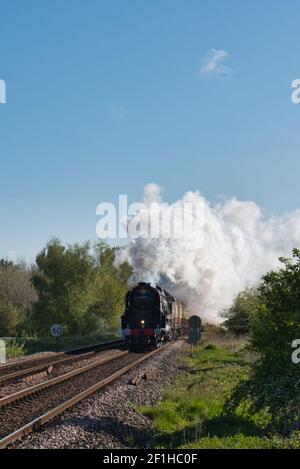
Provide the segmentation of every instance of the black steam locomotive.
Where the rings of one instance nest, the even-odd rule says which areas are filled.
[[[158,285],[154,287],[147,283],[141,282],[127,292],[125,303],[125,312],[121,319],[121,324],[122,332],[128,345],[130,350],[150,348],[155,348],[164,342],[182,334],[187,332],[189,314],[183,303],[174,297]]]

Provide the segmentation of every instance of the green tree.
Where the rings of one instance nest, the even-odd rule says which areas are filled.
[[[253,318],[251,324],[251,341],[253,349],[259,352],[264,362],[272,362],[272,372],[282,374],[291,373],[293,374],[296,370],[291,361],[291,344],[294,339],[300,338],[300,250],[294,248],[293,253],[293,259],[283,258],[279,259],[283,267],[279,270],[270,272],[263,277],[263,281],[259,289],[259,293],[261,301],[257,313]]]
[[[2,309],[2,315],[4,315],[4,310],[10,311],[11,317],[11,326],[9,326],[10,334],[18,333],[23,327],[31,311],[32,305],[37,300],[37,295],[32,285],[31,280],[33,269],[33,267],[29,267],[24,263],[15,264],[13,262],[1,259],[0,262],[0,293]]]
[[[116,248],[111,248],[103,242],[97,243],[92,251],[89,243],[65,247],[58,240],[54,239],[48,243],[45,249],[37,256],[36,263],[37,267],[32,279],[34,287],[38,293],[38,301],[34,304],[30,324],[39,334],[48,334],[51,324],[60,323],[64,326],[66,334],[88,334],[92,332],[100,332],[119,329],[120,316],[124,307],[124,299],[127,289],[128,280],[132,273],[131,267],[126,263],[116,266],[115,261]]]
[[[250,320],[253,315],[257,309],[260,300],[258,294],[257,289],[251,288],[253,289],[248,288],[243,291],[236,297],[232,306],[227,310],[223,313],[223,317],[227,319],[224,322],[224,326],[232,333],[236,335],[248,335],[250,330]]]
[[[95,246],[95,259],[97,267],[97,275],[95,280],[94,297],[94,301],[90,308],[90,313],[96,318],[98,322],[108,330],[115,331],[120,328],[120,317],[124,309],[124,300],[128,287],[128,283],[133,271],[129,264],[125,262],[118,266],[115,265],[115,255],[116,249],[110,248],[105,243],[101,242]]]
[[[18,310],[14,307],[6,302],[3,298],[0,298],[0,337],[14,336],[16,332],[16,328],[18,323],[19,317]]]
[[[52,324],[57,322],[63,324],[66,334],[76,334],[89,333],[95,326],[95,322],[92,317],[87,315],[87,311],[91,303],[93,297],[95,268],[93,258],[90,253],[90,247],[89,243],[65,247],[56,238],[48,243],[45,249],[37,256],[36,261],[37,269],[33,276],[32,281],[38,293],[38,300],[35,304],[33,309],[32,322],[40,333],[49,333],[49,329]]]
[[[300,428],[299,365],[294,363],[291,358],[293,350],[292,343],[294,339],[300,339],[300,250],[293,249],[293,259],[279,258],[282,267],[265,275],[259,288],[259,301],[250,322],[250,342],[252,350],[257,353],[258,357],[252,367],[250,379],[239,385],[236,389],[231,399],[231,405],[236,406],[245,405],[252,414],[264,412],[264,420],[271,428],[284,434]]]
[[[0,296],[8,303],[20,309],[25,309],[31,306],[36,300],[37,296],[31,282],[31,278],[33,270],[33,267],[29,267],[24,263],[15,264],[10,261],[2,260],[0,262]]]

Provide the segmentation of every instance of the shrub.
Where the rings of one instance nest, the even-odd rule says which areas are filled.
[[[16,358],[22,356],[24,356],[26,353],[25,347],[24,343],[19,343],[14,339],[10,340],[5,340],[6,344],[6,357],[9,358]]]
[[[248,335],[250,328],[250,322],[251,318],[254,314],[259,304],[260,300],[258,293],[256,289],[246,289],[239,294],[234,301],[233,305],[227,310],[223,313],[223,317],[227,319],[224,322],[224,326],[232,333],[237,336],[242,335]]]
[[[291,359],[292,349],[291,344],[294,339],[300,338],[300,250],[293,249],[293,259],[280,258],[282,268],[277,271],[273,271],[264,276],[259,291],[259,301],[256,306],[256,310],[250,320],[250,341],[252,350],[259,354],[259,358],[253,366],[251,378],[237,387],[231,399],[231,405],[240,407],[244,412],[253,414],[264,411],[266,420],[270,429],[286,434],[300,427],[299,366],[294,364]]]

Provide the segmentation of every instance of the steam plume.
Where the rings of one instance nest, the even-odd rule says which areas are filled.
[[[144,200],[146,211],[150,209],[151,202],[155,202],[161,207],[169,209],[176,205],[181,205],[187,202],[196,204],[203,220],[202,233],[194,233],[188,238],[161,238],[155,239],[138,237],[130,242],[118,255],[117,263],[126,260],[132,264],[135,270],[135,280],[142,280],[160,284],[173,293],[186,301],[191,311],[211,323],[221,322],[220,312],[231,305],[234,298],[245,287],[255,285],[264,273],[279,266],[278,257],[291,255],[292,247],[300,247],[300,209],[281,217],[267,216],[254,201],[240,201],[233,197],[213,206],[198,192],[188,192],[174,204],[167,204],[161,200],[161,188],[152,182],[144,188]],[[145,216],[145,211],[135,215],[141,218]],[[201,243],[197,243],[198,238],[201,234]],[[173,223],[179,222],[175,218]]]

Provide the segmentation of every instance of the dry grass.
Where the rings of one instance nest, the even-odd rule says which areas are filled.
[[[216,326],[210,325],[206,325],[204,328],[203,339],[202,343],[208,343],[225,349],[232,353],[237,353],[244,349],[248,346],[248,336],[234,336],[226,331],[224,328]]]

